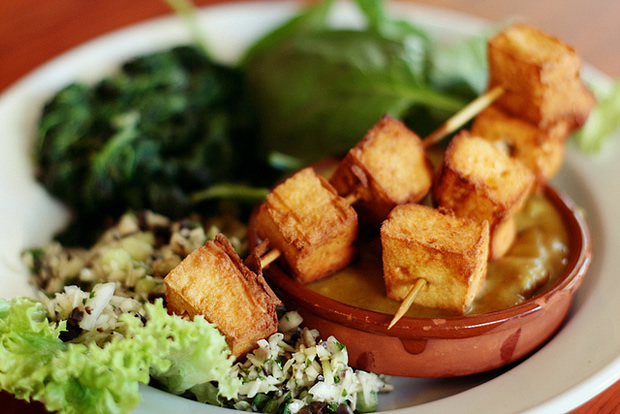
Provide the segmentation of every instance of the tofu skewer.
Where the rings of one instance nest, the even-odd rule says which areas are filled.
[[[305,168],[275,188],[269,195],[257,214],[256,226],[260,238],[268,240],[271,250],[262,260],[265,266],[284,255],[284,264],[299,282],[308,283],[322,278],[347,265],[353,257],[351,245],[356,240],[342,236],[350,231],[348,219],[341,221],[336,218],[355,214],[355,239],[357,234],[358,219],[366,224],[363,228],[378,229],[381,223],[396,205],[418,202],[427,195],[432,186],[433,168],[422,146],[421,139],[400,121],[386,115],[373,126],[356,146],[352,148],[338,165],[328,181],[316,175],[312,168]],[[329,237],[335,237],[332,247],[340,250],[327,253],[324,247]]]
[[[282,255],[282,251],[276,248],[269,251],[263,255],[260,259],[261,268],[264,269],[268,267],[268,266],[275,261]],[[358,194],[350,194],[344,198],[347,203],[351,205],[358,201],[362,197]]]
[[[595,102],[593,96],[584,86],[579,75],[581,60],[574,49],[564,44],[559,40],[525,24],[515,24],[493,36],[488,43],[488,56],[490,77],[488,90],[457,113],[424,139],[424,148],[432,146],[446,136],[456,131],[483,110],[494,103],[509,115],[514,116],[544,131],[551,129],[559,122],[568,124],[567,134],[576,127],[582,126]]]
[[[377,229],[396,205],[419,202],[427,195],[431,187],[434,172],[432,164],[426,153],[420,138],[402,122],[385,114],[347,154],[339,164],[329,180],[339,194],[353,204],[359,216],[361,227],[373,231]]]
[[[535,176],[534,184],[526,184],[533,179],[519,179],[521,184],[531,188],[528,192],[540,188],[558,169],[562,158],[564,141],[573,129],[584,124],[595,102],[593,96],[583,85],[579,73],[581,62],[575,51],[560,41],[525,24],[516,24],[500,32],[488,41],[488,54],[490,77],[488,90],[456,114],[423,140],[424,149],[430,147],[446,136],[458,130],[470,120],[485,110],[484,118],[473,124],[474,134],[490,141],[504,141],[517,159],[530,169]],[[510,218],[522,202],[522,197],[516,197],[512,207],[502,207],[493,214],[481,213],[488,216],[494,228],[491,235],[490,249],[491,259],[501,256],[508,248],[515,236],[514,220]],[[446,191],[434,189],[434,195],[441,205],[459,210],[458,214],[464,216],[479,215],[474,208],[469,209],[463,200],[451,199],[464,191],[448,181],[442,175],[437,180]],[[406,312],[424,284],[416,283],[401,304],[389,327],[394,325]],[[494,204],[482,201],[488,207]],[[501,217],[499,221],[492,216]]]
[[[283,253],[281,249],[277,248],[273,248],[265,253],[260,259],[260,264],[262,269],[266,268],[272,263],[282,256]],[[351,205],[360,199],[360,196],[357,194],[351,194],[344,198],[347,204]]]
[[[358,234],[358,217],[352,206],[343,198],[336,191],[326,179],[318,175],[312,167],[306,167],[293,175],[277,186],[268,194],[265,202],[260,206],[256,215],[256,228],[258,236],[269,245],[270,253],[262,258],[262,265],[267,266],[276,259],[283,257],[282,264],[292,277],[304,284],[323,278],[349,264],[354,258],[356,251],[354,244]]]
[[[469,307],[484,284],[487,269],[490,234],[488,222],[479,222],[472,219],[457,216],[450,210],[417,204],[408,204],[396,207],[382,226],[381,233],[383,272],[387,296],[402,303],[388,326],[389,330],[407,311],[414,301],[419,305],[443,309],[460,315]]]
[[[433,198],[437,206],[453,210],[457,216],[469,218],[479,222],[486,221],[489,228],[489,260],[500,257],[512,243],[516,233],[513,217],[530,191],[540,186],[555,169],[542,164],[552,160],[557,164],[562,157],[557,144],[563,142],[561,135],[567,135],[575,128],[583,124],[594,103],[592,95],[584,88],[579,75],[580,61],[574,50],[554,38],[526,25],[516,24],[500,32],[488,41],[488,53],[490,77],[488,90],[457,113],[421,142],[422,152],[448,135],[456,131],[487,108],[493,106],[531,126],[525,125],[519,129],[527,139],[515,135],[512,125],[500,128],[501,135],[511,130],[507,144],[527,168],[512,164],[482,143],[480,139],[499,140],[496,136],[487,138],[485,133],[474,132],[474,155],[479,150],[486,154],[485,167],[500,171],[501,175],[489,177],[481,170],[470,170],[467,166],[455,168],[454,162],[442,168],[433,189]],[[396,205],[414,203],[420,200],[397,200],[390,194],[386,203],[383,188],[391,189],[383,183],[376,189],[374,180],[389,171],[395,171],[401,167],[400,160],[408,158],[396,152],[366,151],[370,147],[401,128],[393,120],[384,117],[345,158],[330,181],[349,205],[356,204],[363,216],[379,224]],[[401,291],[397,296],[404,299],[389,326],[393,326],[409,308],[420,292],[430,282],[422,277],[411,277],[407,283],[414,284],[405,296]],[[519,183],[517,194],[507,193],[499,188],[514,183],[508,182],[506,174],[516,177],[512,180]],[[262,260],[265,266],[280,255],[276,250]],[[384,164],[377,159],[394,156],[391,162]],[[535,182],[526,169],[533,168],[537,178]],[[465,136],[457,140],[465,152]],[[505,122],[506,117],[496,116],[492,121]],[[464,191],[474,189],[474,194],[464,198]],[[525,147],[534,145],[542,148],[529,150]],[[481,178],[482,187],[476,184]],[[554,137],[551,143],[546,137]],[[391,170],[388,164],[396,165]]]

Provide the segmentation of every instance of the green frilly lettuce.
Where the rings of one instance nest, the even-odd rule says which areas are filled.
[[[56,325],[48,323],[47,312],[42,304],[26,298],[17,298],[8,302],[0,298],[0,387],[21,399],[43,401],[48,410],[66,413],[114,413],[127,412],[139,402],[138,382],[148,383],[148,357],[140,344],[132,341],[115,341],[103,348],[61,342],[58,336],[65,328],[65,322]]]
[[[610,137],[617,136],[617,132],[620,125],[620,80],[614,79],[611,84],[591,84],[590,86],[596,96],[598,103],[591,113],[585,125],[574,134],[573,138],[578,148],[587,153],[592,154],[603,152],[611,142]]]
[[[149,383],[150,374],[170,392],[180,393],[197,384],[213,381],[218,381],[220,394],[225,397],[235,396],[239,381],[228,374],[233,362],[224,339],[214,326],[199,318],[192,322],[167,314],[160,301],[147,306],[147,322],[144,326],[140,319],[129,315],[124,315],[131,335],[128,339],[113,340],[101,348],[93,344],[88,346],[63,342],[57,337],[66,328],[65,323],[50,324],[44,306],[34,300],[19,297],[8,301],[0,298],[0,389],[14,394],[16,398],[43,402],[48,410],[63,413],[125,413],[131,411],[140,402],[139,383]]]
[[[182,393],[195,385],[213,381],[217,382],[220,395],[229,398],[235,397],[240,383],[239,379],[230,375],[230,370],[234,361],[224,337],[212,324],[206,321],[202,315],[197,315],[192,322],[183,319],[177,316],[168,315],[160,300],[153,305],[146,304],[147,322],[144,326],[139,319],[127,314],[120,317],[127,324],[132,332],[133,340],[145,346],[151,354],[150,373],[167,391],[177,394]]]

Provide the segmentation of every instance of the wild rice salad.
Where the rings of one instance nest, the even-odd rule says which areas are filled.
[[[114,227],[109,229],[91,249],[64,247],[55,242],[41,248],[31,249],[23,253],[23,260],[31,268],[33,281],[42,290],[39,299],[46,306],[51,322],[66,321],[67,327],[60,338],[64,341],[88,344],[94,342],[100,346],[126,335],[127,329],[118,316],[129,313],[138,316],[146,323],[144,304],[164,296],[163,277],[187,255],[220,232],[226,235],[240,255],[247,253],[245,226],[231,217],[205,221],[198,216],[176,222],[148,211],[140,214],[127,213]],[[332,337],[319,341],[319,332],[302,327],[302,319],[298,313],[281,310],[279,332],[259,342],[257,348],[243,360],[233,365],[231,375],[238,377],[242,384],[236,399],[225,399],[218,396],[216,386],[210,383],[200,384],[183,394],[198,401],[246,411],[272,413],[367,412],[377,410],[377,393],[390,391],[391,387],[383,376],[355,370],[348,366],[348,354],[345,346]]]

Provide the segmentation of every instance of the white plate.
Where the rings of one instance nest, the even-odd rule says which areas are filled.
[[[578,293],[573,307],[563,328],[548,344],[523,362],[506,370],[471,377],[437,380],[393,378],[397,391],[380,399],[380,409],[419,413],[458,412],[494,413],[501,412],[564,412],[586,401],[620,378],[620,302],[617,298],[620,287],[620,255],[615,252],[620,244],[620,173],[616,167],[620,161],[617,154],[608,155],[603,159],[592,159],[569,148],[565,164],[554,185],[568,194],[586,210],[594,241],[594,258],[590,273]],[[17,83],[0,97],[0,201],[0,296],[8,298],[20,294],[30,294],[26,272],[19,260],[19,253],[23,248],[43,243],[66,223],[67,216],[64,210],[48,196],[34,180],[28,154],[40,108],[45,100],[62,86],[74,80],[95,80],[107,73],[117,64],[135,55],[190,41],[186,29],[177,19],[170,17],[150,21],[100,37],[51,61]],[[201,10],[200,19],[215,55],[224,62],[233,62],[253,39],[284,19],[298,8],[294,2],[250,2],[215,6]],[[410,18],[449,38],[475,33],[485,26],[485,22],[462,14],[404,3],[393,3],[390,9],[403,18]],[[142,388],[143,401],[137,409],[137,413],[202,412],[215,414],[224,410],[176,397],[146,386]],[[336,24],[355,24],[360,18],[348,4],[339,4],[333,17]],[[588,67],[584,76],[608,82],[605,76]]]

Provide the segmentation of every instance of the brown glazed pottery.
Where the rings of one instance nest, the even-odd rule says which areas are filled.
[[[571,200],[547,186],[543,192],[562,216],[570,239],[568,261],[564,273],[552,287],[535,297],[512,307],[478,315],[437,318],[404,317],[388,331],[388,325],[394,315],[371,311],[344,304],[314,292],[293,279],[274,263],[265,270],[265,275],[289,310],[297,310],[304,319],[303,325],[318,330],[323,338],[333,335],[347,347],[350,365],[356,368],[389,375],[414,377],[444,377],[468,375],[498,368],[527,356],[546,343],[561,326],[570,307],[573,297],[589,268],[592,250],[590,234],[585,220]],[[256,234],[250,222],[250,238],[256,243]]]

